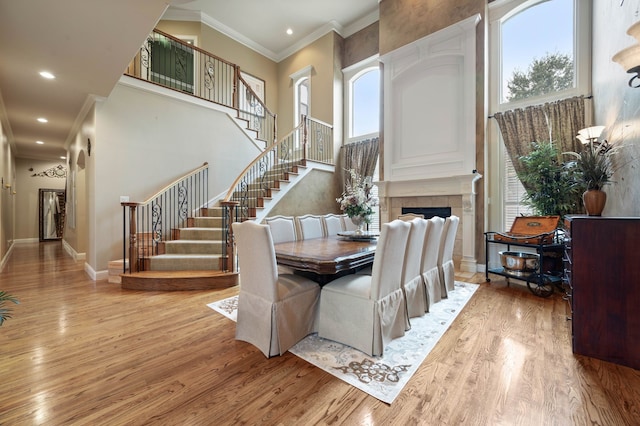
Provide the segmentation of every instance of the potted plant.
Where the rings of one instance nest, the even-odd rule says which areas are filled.
[[[567,163],[570,167],[574,167],[576,171],[575,177],[577,181],[573,184],[581,191],[584,191],[582,195],[583,203],[588,215],[593,216],[600,216],[605,205],[606,201],[606,192],[602,191],[603,187],[612,182],[611,178],[614,170],[611,160],[617,150],[605,141],[601,143],[591,139],[583,146],[582,152],[567,152],[565,153],[575,159]]]
[[[521,165],[521,170],[517,176],[526,188],[526,194],[523,199],[523,203],[533,208],[536,213],[544,216],[557,215],[562,217],[567,214],[580,212],[580,191],[575,187],[576,173],[575,168],[570,167],[561,161],[561,157],[554,142],[544,141],[542,142],[533,142],[531,152],[527,155],[519,157]]]
[[[16,304],[19,304],[19,301],[14,297],[10,295],[3,291],[0,291],[0,327],[6,319],[11,318],[10,314],[11,310],[3,307],[5,301],[10,301]]]

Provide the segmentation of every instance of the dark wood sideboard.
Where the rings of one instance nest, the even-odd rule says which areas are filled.
[[[564,219],[568,235],[565,257],[565,280],[571,305],[573,353],[588,356],[638,369],[640,368],[640,217],[607,217],[569,216]]]

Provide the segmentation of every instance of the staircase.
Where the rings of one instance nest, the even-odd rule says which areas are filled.
[[[182,46],[175,51],[189,51],[197,58],[196,63],[205,65],[196,81],[203,86],[194,91],[200,99],[210,101],[234,119],[245,134],[253,139],[257,147],[264,144],[265,149],[230,186],[222,203],[217,207],[201,210],[196,217],[186,217],[187,213],[209,204],[207,189],[196,196],[197,200],[186,200],[184,207],[174,200],[180,197],[188,198],[195,190],[187,180],[195,171],[174,182],[143,203],[121,203],[130,215],[124,231],[137,246],[130,255],[143,261],[132,261],[135,272],[122,273],[128,260],[109,262],[110,283],[120,281],[122,288],[138,290],[200,290],[234,286],[238,284],[238,271],[223,271],[228,260],[225,253],[226,235],[222,205],[238,204],[235,221],[252,220],[261,221],[295,183],[309,171],[307,159],[326,170],[334,171],[333,129],[329,124],[304,116],[299,125],[278,142],[276,125],[277,115],[271,112],[242,76],[238,66],[222,60],[211,54],[184,43],[168,34],[154,30],[124,73],[128,76],[175,90],[171,85],[162,84],[152,77],[152,45],[156,42]],[[226,82],[213,90],[211,83],[216,75],[233,76],[218,81]],[[170,191],[175,191],[169,201],[159,199]],[[183,65],[178,58],[170,59],[178,67]],[[208,176],[199,181],[205,187],[208,182]],[[199,168],[197,174],[205,168]]]
[[[224,241],[223,215],[224,207],[218,206],[200,210],[200,215],[186,219],[186,227],[172,230],[172,240],[160,242],[156,255],[149,255],[149,250],[139,249],[140,256],[143,260],[143,271],[131,273],[122,273],[123,269],[122,260],[109,263],[110,282],[120,282],[122,289],[156,291],[220,289],[238,285],[238,272],[223,272],[225,258],[223,253]],[[237,220],[253,220],[260,221],[267,216],[270,210],[298,180],[309,171],[302,161],[294,165],[282,164],[264,174],[269,178],[246,185],[246,190],[241,194],[235,194],[231,198],[243,199],[243,205],[256,207],[247,208],[248,216]],[[137,237],[138,241],[149,240],[149,237],[140,233]]]
[[[201,209],[200,216],[187,219],[187,227],[173,230],[173,240],[158,243],[158,255],[143,256],[144,271],[132,273],[125,273],[120,276],[122,289],[167,291],[174,290],[200,290],[226,288],[238,285],[238,272],[223,272],[224,257],[223,250],[223,209],[220,207]]]

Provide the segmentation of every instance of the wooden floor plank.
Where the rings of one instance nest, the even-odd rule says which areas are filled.
[[[640,425],[640,371],[572,354],[570,334],[571,322],[566,320],[567,306],[558,293],[545,300],[534,296],[525,288],[496,279],[484,284],[484,274],[458,275],[460,279],[481,283],[479,289],[392,405],[387,405],[289,353],[268,360],[252,345],[234,339],[235,323],[209,309],[205,304],[237,294],[238,288],[181,292],[128,291],[106,281],[92,282],[85,274],[82,262],[74,262],[57,242],[16,244],[0,276],[0,288],[19,298],[20,305],[11,305],[13,316],[0,329],[0,425],[111,425],[300,424],[541,425]]]

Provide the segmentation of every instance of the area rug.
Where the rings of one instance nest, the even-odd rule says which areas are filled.
[[[393,340],[384,350],[383,357],[371,357],[360,351],[339,343],[321,338],[314,334],[308,336],[288,351],[357,388],[386,403],[391,404],[469,300],[479,286],[475,284],[455,281],[455,290],[449,293],[449,297],[433,305],[429,313],[424,316],[411,319],[411,328],[403,337]],[[237,295],[206,305],[232,320],[237,321]]]

